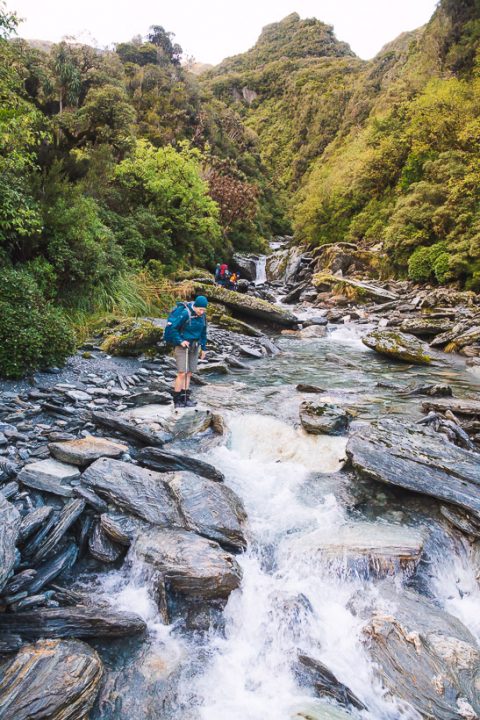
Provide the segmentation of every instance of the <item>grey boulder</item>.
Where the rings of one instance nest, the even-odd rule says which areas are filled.
[[[115,441],[104,438],[91,436],[80,439],[62,442],[56,442],[48,444],[50,451],[55,458],[62,462],[78,466],[84,466],[89,464],[102,457],[107,457],[118,458],[124,453],[128,451],[128,446]]]
[[[304,429],[311,434],[320,434],[339,435],[346,431],[349,425],[350,419],[348,412],[341,408],[335,405],[327,403],[316,403],[305,401],[301,403],[299,411],[300,421]]]
[[[115,505],[155,525],[168,526],[182,526],[183,524],[176,502],[169,487],[162,474],[127,463],[112,459],[102,458],[91,465],[82,475],[82,483]]]
[[[78,720],[87,718],[97,696],[103,672],[103,665],[97,653],[84,643],[76,641],[43,640],[33,645],[24,646],[12,660],[2,667],[0,686],[0,717],[5,720]]]
[[[133,549],[134,555],[162,574],[168,586],[173,592],[192,600],[215,600],[219,599],[226,600],[232,591],[240,585],[241,571],[234,557],[220,547],[217,543],[202,537],[193,532],[178,530],[163,530],[153,527],[139,534]]]
[[[480,518],[480,470],[479,455],[475,452],[458,447],[445,439],[445,437],[427,428],[391,420],[384,420],[369,426],[364,426],[351,436],[347,444],[346,453],[352,466],[361,476],[445,501],[471,512]]]
[[[226,486],[187,472],[180,472],[175,474],[169,483],[179,503],[181,511],[187,522],[189,528],[202,535],[237,551],[245,549],[246,541],[243,526],[246,519],[246,514],[241,500],[231,489]]]

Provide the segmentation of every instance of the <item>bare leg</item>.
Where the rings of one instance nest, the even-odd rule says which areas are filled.
[[[191,373],[179,372],[175,380],[174,388],[175,392],[181,392],[190,387]]]

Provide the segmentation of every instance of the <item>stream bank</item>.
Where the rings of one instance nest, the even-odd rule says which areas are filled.
[[[475,718],[479,711],[475,687],[480,666],[477,509],[454,497],[435,499],[427,485],[407,490],[393,480],[412,475],[412,465],[387,478],[371,447],[386,420],[393,424],[387,431],[411,444],[394,461],[429,463],[431,476],[440,471],[473,485],[471,504],[476,501],[477,450],[460,446],[443,410],[436,410],[439,431],[415,423],[428,417],[431,387],[449,387],[452,395],[442,401],[473,409],[479,382],[461,355],[436,352],[432,364],[418,366],[399,363],[366,347],[361,338],[379,326],[384,310],[323,298],[291,307],[306,327],[319,328],[314,335],[262,325],[259,338],[213,328],[213,349],[197,386],[199,412],[173,412],[168,390],[174,370],[169,357],[131,359],[108,357],[93,344],[91,360],[75,356],[60,373],[38,375],[34,384],[5,384],[2,400],[3,474],[2,596],[3,618],[15,620],[13,633],[0,623],[0,640],[5,657],[0,685],[0,708],[5,718],[22,718],[42,692],[39,686],[22,685],[22,705],[11,689],[19,667],[34,657],[48,677],[67,672],[66,655],[89,670],[90,684],[58,685],[58,709],[69,704],[95,719],[270,720],[298,718]],[[348,426],[338,434],[308,434],[302,427],[298,411],[305,402],[349,412]],[[50,460],[61,452],[64,474],[28,469],[29,465]],[[273,299],[288,284],[252,286],[252,295]],[[471,441],[476,442],[475,414],[463,415]],[[237,367],[225,363],[223,348],[238,361]],[[187,469],[176,456],[192,459]],[[90,436],[109,440],[100,447]]]

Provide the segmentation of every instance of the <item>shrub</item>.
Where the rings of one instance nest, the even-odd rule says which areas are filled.
[[[431,280],[434,276],[438,282],[444,282],[448,279],[449,267],[449,256],[445,249],[444,243],[437,243],[431,246],[422,246],[415,249],[408,261],[408,275],[410,279],[419,282]]]
[[[52,306],[45,300],[33,278],[25,272],[11,269],[3,269],[0,273],[0,374],[7,378],[19,378],[36,369],[62,363],[75,350],[75,337],[71,327],[61,310]]]

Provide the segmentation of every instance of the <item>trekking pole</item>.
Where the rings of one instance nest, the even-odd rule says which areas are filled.
[[[185,400],[185,406],[187,403],[187,387],[188,367],[188,356],[189,348],[188,346],[185,348],[186,352],[185,373],[185,386],[184,390]]]

